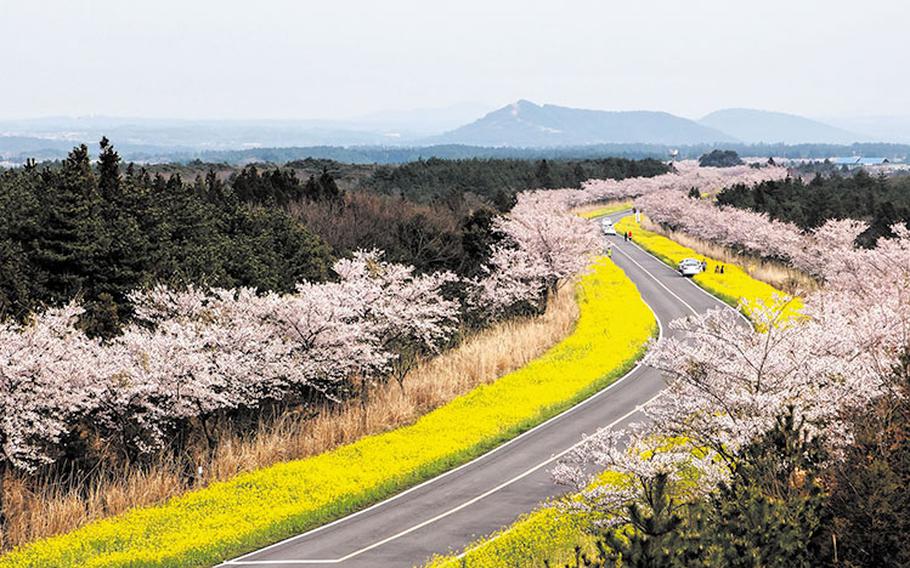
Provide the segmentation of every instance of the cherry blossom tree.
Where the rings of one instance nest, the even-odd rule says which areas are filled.
[[[357,295],[365,310],[364,316],[373,328],[380,349],[393,354],[391,361],[394,375],[402,387],[404,376],[420,356],[437,353],[452,336],[457,327],[459,306],[457,302],[444,296],[444,289],[459,280],[453,273],[446,271],[417,276],[413,267],[383,261],[381,251],[357,251],[350,260],[340,260],[333,268],[344,284],[357,290]]]
[[[485,269],[486,275],[474,282],[475,293],[471,300],[472,305],[482,309],[492,317],[500,316],[519,304],[529,303],[539,308],[546,299],[546,293],[554,290],[572,277],[586,270],[594,256],[601,248],[602,242],[595,225],[572,214],[565,203],[554,200],[549,192],[534,191],[519,194],[516,205],[508,215],[495,219],[494,226],[506,236],[503,243],[496,246]]]
[[[796,225],[772,220],[765,214],[731,207],[717,207],[710,201],[690,198],[680,191],[659,191],[637,198],[635,203],[652,221],[672,230],[682,231],[694,237],[732,248],[741,252],[769,258],[788,260],[799,250],[805,237]]]
[[[209,447],[215,444],[210,421],[232,409],[256,407],[262,400],[283,395],[280,383],[294,372],[290,359],[290,349],[254,318],[259,299],[252,290],[243,289],[236,291],[191,289],[178,291],[157,287],[144,294],[134,295],[138,313],[153,326],[131,325],[106,347],[106,355],[121,362],[121,369],[110,382],[98,417],[108,436],[116,436],[124,447],[136,448],[141,454],[163,447],[168,433],[191,422],[198,422]]]
[[[785,178],[788,173],[786,168],[776,167],[754,168],[746,165],[727,168],[699,167],[696,161],[683,161],[674,163],[674,171],[663,175],[646,178],[629,178],[621,180],[590,180],[582,184],[581,190],[562,190],[563,200],[572,206],[576,206],[599,201],[635,198],[660,192],[671,191],[685,194],[695,187],[700,193],[713,194],[730,185],[739,184],[753,185],[759,182]]]
[[[650,419],[630,432],[600,431],[590,438],[572,457],[553,471],[558,481],[582,487],[589,479],[585,464],[596,463],[627,475],[631,481],[645,484],[659,474],[672,479],[698,479],[697,492],[709,492],[731,472],[716,465],[734,463],[737,451],[771,430],[783,415],[792,418],[807,434],[824,441],[826,459],[839,460],[851,438],[849,417],[883,394],[895,392],[893,370],[906,355],[910,339],[910,230],[893,226],[894,238],[881,240],[873,249],[853,248],[853,238],[863,227],[853,222],[835,222],[816,232],[819,247],[830,245],[819,267],[825,286],[805,298],[799,317],[784,317],[787,298],[783,297],[775,304],[749,306],[755,326],[746,326],[733,310],[719,310],[673,322],[673,334],[654,345],[645,362],[661,370],[667,381],[667,391],[644,410]],[[575,507],[588,507],[622,523],[622,510],[642,496],[627,484],[607,485],[586,489]],[[681,491],[693,490],[692,483],[676,486]]]
[[[40,466],[52,463],[58,456],[60,441],[96,403],[98,384],[110,367],[97,341],[88,338],[75,326],[82,309],[73,303],[35,315],[26,323],[21,325],[10,322],[0,322],[0,528],[4,522],[2,495],[7,468],[12,467],[30,473]]]
[[[450,272],[418,276],[411,267],[382,261],[379,251],[355,253],[352,259],[339,261],[335,266],[340,281],[318,284],[302,282],[294,294],[257,294],[251,289],[230,290],[189,288],[180,291],[158,286],[132,296],[140,324],[130,326],[105,349],[121,365],[115,378],[109,382],[97,420],[108,436],[116,436],[124,445],[145,453],[163,447],[169,432],[189,423],[198,423],[210,447],[214,445],[210,421],[236,408],[253,409],[266,402],[307,401],[315,394],[335,401],[356,377],[372,381],[395,369],[401,382],[406,365],[419,355],[438,351],[455,331],[458,319],[458,303],[443,296],[443,288],[456,279]]]

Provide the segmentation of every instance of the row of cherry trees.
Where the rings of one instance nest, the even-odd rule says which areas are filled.
[[[570,207],[574,207],[602,201],[619,200],[638,197],[666,191],[674,191],[684,194],[694,188],[705,194],[713,194],[728,186],[739,184],[752,185],[764,181],[786,178],[788,172],[786,168],[771,166],[756,168],[748,166],[740,166],[725,168],[701,167],[694,161],[681,161],[673,164],[673,171],[666,174],[645,178],[639,177],[616,180],[590,180],[582,184],[581,189],[561,189],[546,191],[544,195],[550,200]]]
[[[321,284],[301,283],[293,295],[257,294],[251,289],[228,290],[191,288],[180,291],[161,286],[133,294],[138,319],[119,336],[105,342],[89,338],[75,326],[81,309],[76,303],[39,313],[23,326],[8,321],[0,327],[0,372],[4,392],[0,433],[5,460],[20,469],[31,470],[56,458],[59,444],[77,428],[87,430],[98,440],[131,453],[147,453],[163,448],[170,435],[195,420],[209,439],[209,420],[236,410],[251,410],[270,402],[344,396],[351,376],[374,377],[389,372],[399,355],[399,343],[428,353],[440,349],[456,329],[458,304],[444,296],[444,287],[455,279],[449,272],[417,276],[411,268],[383,261],[377,252],[359,253],[334,265],[339,281]]]
[[[568,204],[552,200],[547,190],[518,193],[516,204],[508,215],[494,220],[495,229],[509,238],[494,246],[483,277],[473,281],[474,293],[469,296],[471,306],[490,317],[499,318],[524,306],[536,311],[541,309],[548,294],[573,276],[584,271],[590,262],[592,255],[603,246],[595,225],[570,213]]]
[[[784,258],[816,275],[824,286],[804,298],[799,317],[785,317],[790,299],[782,296],[774,305],[752,306],[753,326],[746,326],[733,309],[718,310],[672,323],[674,333],[654,345],[645,362],[663,371],[669,389],[645,409],[650,420],[625,431],[600,431],[553,472],[558,481],[583,488],[588,480],[584,464],[594,462],[630,475],[637,483],[622,486],[602,485],[587,490],[570,506],[601,514],[601,521],[609,526],[629,522],[629,511],[656,513],[641,489],[653,490],[659,480],[673,483],[676,503],[694,503],[722,484],[728,488],[741,466],[741,452],[771,432],[780,432],[783,416],[799,429],[797,450],[813,453],[802,457],[819,465],[836,464],[852,440],[851,419],[882,396],[899,393],[895,371],[906,360],[910,326],[910,232],[903,226],[892,227],[895,238],[881,239],[874,249],[855,248],[853,239],[867,227],[856,221],[831,221],[810,235],[800,235],[757,214],[741,216],[733,210],[665,191],[643,196],[639,202],[649,216],[719,244],[740,246],[754,252]],[[789,484],[797,484],[805,471],[795,468]],[[773,240],[779,231],[787,237]]]
[[[100,448],[134,458],[180,445],[188,434],[213,446],[214,426],[224,420],[253,416],[267,408],[319,404],[348,397],[369,385],[393,377],[400,381],[414,361],[449,344],[465,320],[489,321],[542,309],[549,293],[584,269],[601,244],[595,226],[569,213],[572,206],[607,198],[643,195],[667,187],[711,190],[757,176],[778,175],[775,170],[693,168],[680,164],[678,173],[652,178],[587,183],[585,190],[558,190],[521,193],[512,211],[494,221],[501,236],[479,278],[460,280],[450,273],[418,274],[410,267],[384,261],[380,252],[361,252],[334,265],[335,281],[318,284],[302,282],[292,294],[262,294],[250,289],[171,289],[161,286],[133,293],[137,319],[114,338],[103,341],[87,337],[76,324],[82,308],[75,303],[34,314],[26,323],[0,322],[0,463],[30,473],[66,455],[69,459]],[[454,300],[453,288],[460,288],[464,303]]]
[[[726,206],[717,206],[708,200],[690,198],[684,192],[667,190],[643,195],[635,200],[635,204],[653,221],[668,229],[681,231],[695,237],[748,254],[785,262],[796,268],[821,279],[825,277],[830,256],[836,256],[837,252],[851,247],[856,238],[868,227],[852,219],[830,220],[807,234],[794,224],[770,219],[767,214]]]
[[[151,454],[179,442],[189,432],[213,446],[213,425],[219,420],[257,413],[265,407],[308,404],[344,399],[375,382],[393,377],[400,381],[417,358],[434,353],[450,343],[466,317],[486,322],[545,305],[547,293],[587,265],[598,241],[594,229],[562,208],[547,207],[535,198],[524,195],[511,213],[494,221],[502,234],[482,277],[463,282],[450,272],[419,274],[411,267],[384,261],[379,251],[359,252],[333,265],[337,280],[325,283],[301,282],[293,294],[259,293],[251,289],[172,289],[162,286],[132,293],[137,318],[119,336],[104,341],[87,337],[77,326],[82,307],[75,303],[34,314],[27,323],[0,322],[0,466],[31,472],[87,445],[74,445],[74,440],[88,440],[88,446],[112,448],[131,458]],[[467,300],[463,305],[452,291],[460,286]]]

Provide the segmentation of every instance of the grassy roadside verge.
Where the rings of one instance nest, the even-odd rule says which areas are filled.
[[[580,317],[573,333],[527,366],[479,388],[424,416],[411,425],[363,439],[318,456],[271,466],[173,499],[161,506],[137,509],[60,536],[32,543],[0,558],[0,567],[77,566],[190,566],[209,565],[300,532],[363,507],[468,460],[586,398],[626,372],[642,354],[646,342],[657,330],[654,318],[634,286],[612,262],[601,259],[582,280],[578,289]]]
[[[540,567],[547,559],[554,567],[574,562],[574,547],[579,546],[590,551],[594,540],[590,534],[586,533],[583,520],[563,514],[553,505],[545,505],[524,516],[510,526],[469,546],[462,557],[452,556],[439,556],[430,561],[425,568],[459,568]],[[704,256],[665,237],[641,228],[630,215],[616,224],[618,231],[632,231],[635,242],[674,268],[681,259],[691,257],[708,260],[709,272],[696,276],[696,283],[729,304],[736,306],[741,298],[748,300],[771,300],[782,293],[771,286],[753,278],[741,268],[725,263],[725,274],[714,274],[712,266],[719,261]],[[608,483],[617,479],[615,472],[605,471],[595,483]],[[799,309],[795,301],[792,309]]]

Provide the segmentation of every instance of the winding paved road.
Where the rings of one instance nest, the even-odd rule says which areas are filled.
[[[664,384],[658,372],[639,365],[605,390],[496,449],[458,468],[350,516],[224,563],[222,566],[268,567],[337,566],[344,568],[409,568],[420,565],[433,554],[459,551],[474,540],[508,525],[546,499],[559,495],[567,489],[554,484],[549,473],[556,460],[577,445],[585,433],[592,433],[603,426],[620,427],[641,419],[640,408],[661,392]],[[621,237],[610,237],[614,244],[613,259],[637,286],[643,298],[656,314],[663,333],[670,333],[668,323],[675,319],[725,305],[632,243],[624,242]]]

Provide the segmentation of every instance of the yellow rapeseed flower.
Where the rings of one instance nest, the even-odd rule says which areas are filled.
[[[138,508],[112,518],[95,522],[72,532],[26,545],[0,558],[0,567],[206,566],[300,532],[360,508],[476,456],[596,392],[626,372],[641,355],[647,340],[655,334],[656,321],[631,282],[611,261],[600,259],[578,285],[580,316],[574,332],[539,358],[490,384],[481,386],[424,416],[411,425],[372,436],[322,454],[265,468],[176,497],[161,506]]]
[[[584,519],[563,513],[557,507],[547,505],[525,516],[509,527],[468,547],[464,557],[440,556],[431,560],[426,568],[465,568],[538,567],[548,560],[555,566],[574,561],[574,547],[579,546],[591,552],[595,540],[586,530]],[[695,276],[696,283],[735,307],[742,300],[753,302],[757,300],[771,304],[784,293],[763,282],[754,279],[740,267],[725,263],[725,274],[716,274],[710,271]],[[683,257],[707,260],[710,265],[717,262],[658,234],[642,229],[630,215],[616,223],[617,232],[632,231],[633,241],[674,268]],[[629,481],[621,473],[606,470],[593,481],[591,485],[620,484]],[[796,314],[801,303],[796,299],[785,308],[784,316]],[[666,447],[687,442],[684,438],[671,438],[666,441]]]
[[[778,305],[778,300],[786,294],[766,283],[752,278],[742,267],[721,261],[699,254],[691,248],[685,247],[661,235],[644,229],[630,216],[626,216],[616,223],[616,228],[619,233],[632,231],[633,241],[652,254],[674,268],[685,258],[694,258],[708,262],[708,270],[693,277],[694,282],[723,301],[735,307],[743,300],[751,302],[761,302],[770,306]],[[783,309],[784,318],[795,316],[801,307],[801,303],[797,297]],[[723,274],[714,272],[713,268],[722,263],[725,269]],[[746,315],[750,315],[746,307]]]

